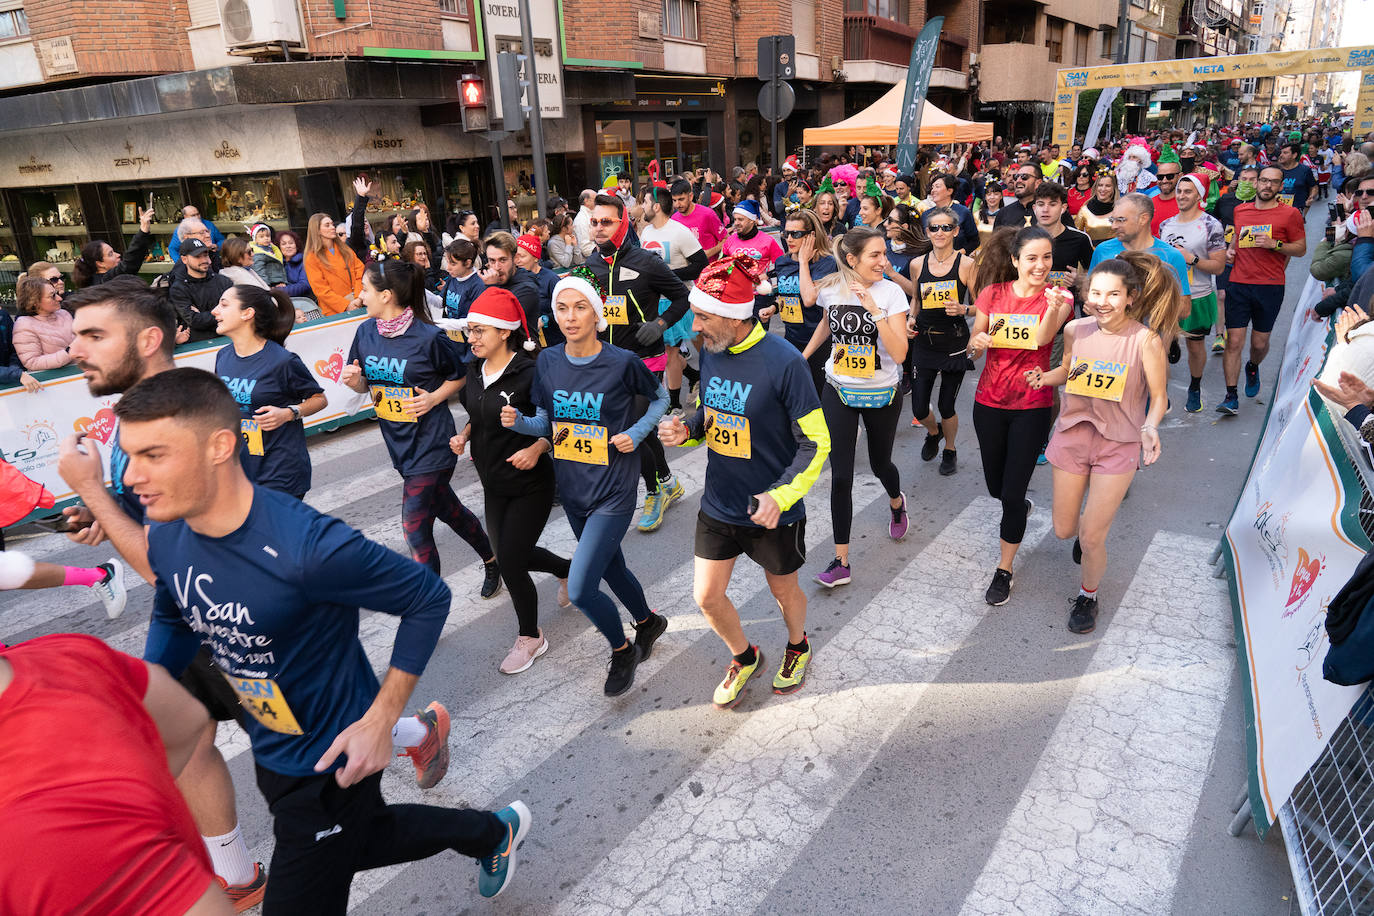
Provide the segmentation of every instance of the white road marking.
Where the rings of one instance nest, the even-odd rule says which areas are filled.
[[[1070,702],[964,906],[960,916],[1015,914],[1158,914],[1168,909],[1210,762],[1234,664],[1231,607],[1222,584],[1213,579],[1208,561],[1214,542],[1164,531],[1155,535]]]

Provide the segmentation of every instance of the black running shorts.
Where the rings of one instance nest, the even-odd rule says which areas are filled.
[[[722,560],[733,559],[743,553],[771,574],[781,576],[796,572],[805,563],[805,518],[771,530],[755,526],[742,526],[716,520],[699,510],[695,536],[694,555],[709,560]]]

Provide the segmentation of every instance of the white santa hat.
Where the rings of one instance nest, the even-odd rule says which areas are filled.
[[[604,314],[604,303],[601,295],[589,281],[579,276],[569,274],[558,281],[553,290],[550,301],[556,306],[560,292],[566,289],[571,289],[584,297],[596,310],[599,316],[597,327],[598,331],[605,331],[609,325]]]

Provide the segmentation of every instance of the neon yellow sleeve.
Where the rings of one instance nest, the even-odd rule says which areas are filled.
[[[776,501],[782,511],[786,511],[798,502],[815,484],[830,452],[831,444],[827,425],[820,407],[793,422],[793,431],[799,446],[796,458],[785,472],[781,481],[768,490],[768,494]]]

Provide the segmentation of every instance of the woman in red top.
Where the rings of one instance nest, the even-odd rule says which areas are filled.
[[[1067,190],[1069,213],[1071,217],[1076,217],[1080,209],[1093,195],[1093,175],[1087,165],[1077,167],[1073,174],[1073,183]]]
[[[1053,256],[1051,236],[1043,229],[1033,226],[1018,230],[1010,227],[997,230],[980,249],[974,285],[976,316],[969,348],[971,359],[987,351],[987,361],[976,388],[973,420],[982,455],[985,480],[990,494],[1002,502],[1001,559],[984,598],[990,605],[1004,605],[1009,599],[1013,581],[1012,568],[1032,505],[1026,494],[1038,455],[1050,432],[1052,399],[1050,390],[1028,391],[1023,375],[1031,369],[1049,370],[1052,341],[1072,312],[1072,295],[1065,289],[1046,286]]]
[[[1095,596],[1107,563],[1105,541],[1115,515],[1136,472],[1143,448],[1144,465],[1152,464],[1161,453],[1157,425],[1168,410],[1166,349],[1161,341],[1173,335],[1182,294],[1173,273],[1160,259],[1146,252],[1125,252],[1121,258],[1102,261],[1089,277],[1086,316],[1066,325],[1063,364],[1046,373],[1035,367],[1024,374],[1028,389],[1038,391],[1067,383],[1060,414],[1046,454],[1053,467],[1055,535],[1063,539],[1076,536],[1073,556],[1082,566],[1081,587],[1067,624],[1072,633],[1086,634],[1094,630],[1098,606]]]

